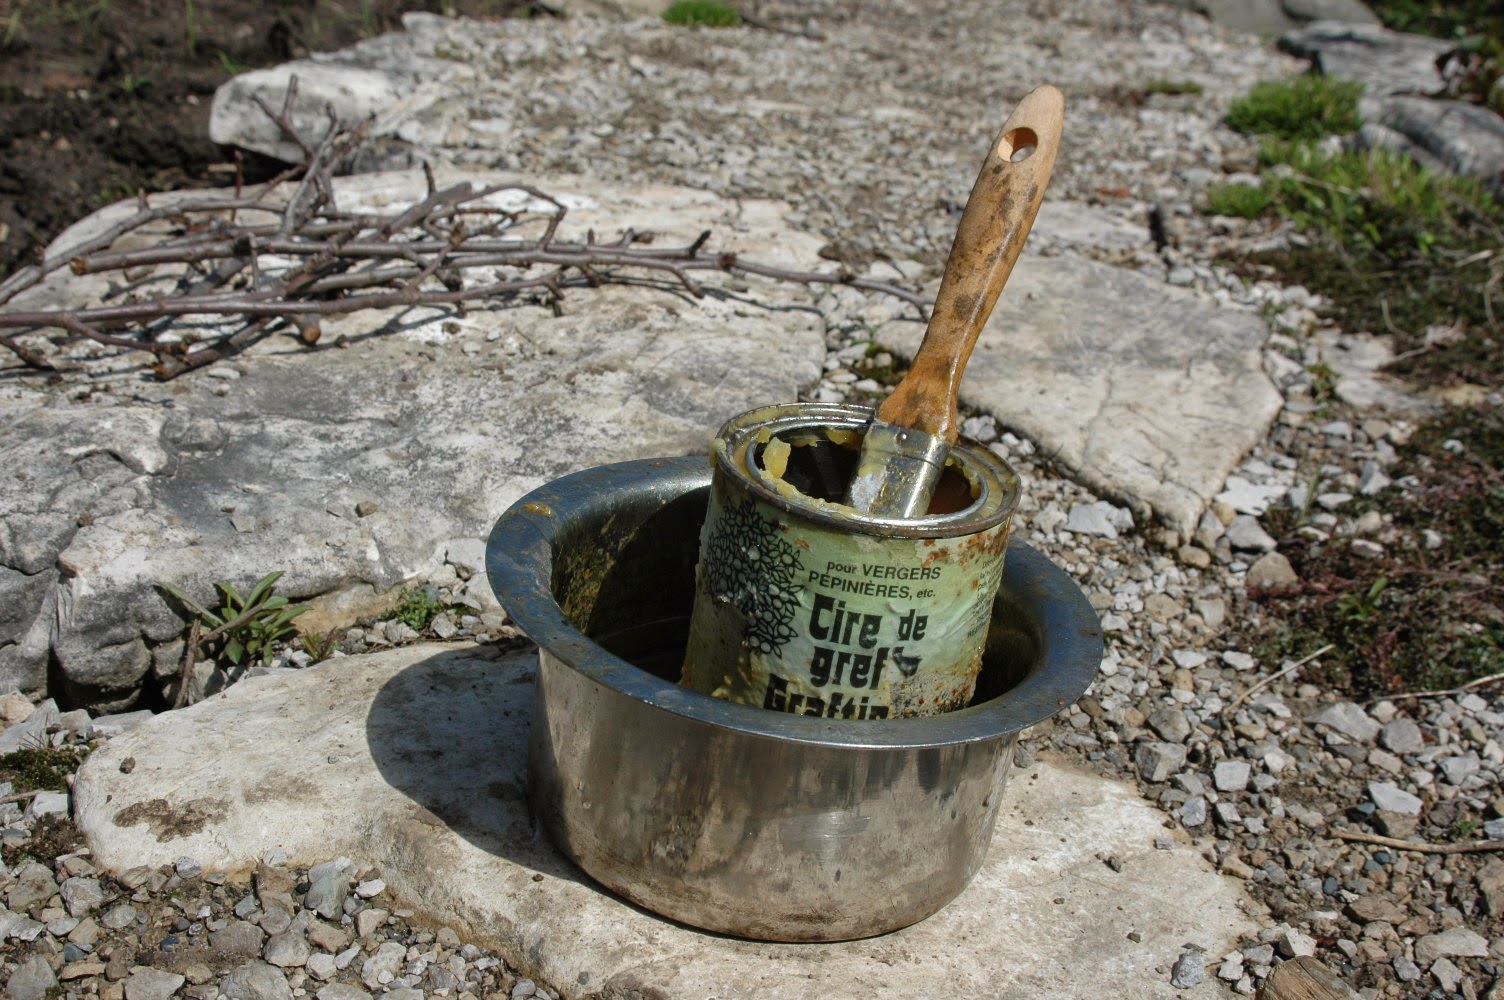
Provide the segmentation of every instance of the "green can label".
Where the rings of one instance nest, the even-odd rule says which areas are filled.
[[[948,537],[906,537],[861,530],[861,524],[806,515],[760,496],[753,483],[718,465],[701,546],[683,684],[704,693],[777,711],[828,718],[877,719],[936,714],[964,706],[972,698],[1003,566],[1011,511],[990,520],[985,529]]]

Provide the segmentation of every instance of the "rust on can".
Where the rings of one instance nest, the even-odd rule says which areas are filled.
[[[872,411],[858,406],[810,403],[764,407],[736,416],[721,429],[714,444],[711,494],[696,573],[695,598],[681,683],[707,694],[783,712],[831,718],[876,719],[932,715],[965,706],[973,695],[1018,494],[1018,479],[1006,463],[984,447],[964,440],[953,447],[929,514],[915,518],[877,518],[840,503]]]

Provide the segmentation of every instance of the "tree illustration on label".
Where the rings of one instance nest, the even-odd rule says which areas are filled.
[[[801,588],[797,583],[802,566],[797,549],[780,535],[777,522],[763,518],[749,500],[721,512],[708,541],[705,562],[707,590],[716,601],[733,604],[745,618],[744,639],[748,646],[765,655],[776,655],[796,633],[792,627]]]

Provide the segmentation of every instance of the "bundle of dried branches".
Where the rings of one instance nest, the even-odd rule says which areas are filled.
[[[831,272],[795,271],[744,259],[730,250],[708,250],[709,230],[687,246],[653,247],[651,234],[628,231],[612,242],[570,242],[555,238],[566,211],[558,200],[532,186],[511,184],[474,189],[468,182],[439,190],[427,170],[427,198],[394,215],[342,212],[334,200],[333,170],[364,143],[367,122],[349,127],[330,115],[326,135],[316,145],[301,139],[292,123],[295,77],[280,110],[262,108],[304,151],[305,162],[250,192],[176,199],[154,206],[143,195],[134,214],[67,253],[20,270],[0,284],[0,343],[33,368],[55,368],[36,336],[56,346],[81,339],[155,355],[153,369],[163,380],[219,360],[274,332],[291,328],[308,345],[318,342],[320,317],[395,306],[502,304],[539,296],[556,309],[566,287],[635,281],[645,272],[675,283],[696,298],[707,294],[692,272],[715,271],[803,283],[840,284],[897,297],[925,312],[930,301],[893,283],[858,277],[844,269]],[[81,308],[8,309],[15,297],[66,266],[73,275],[119,275],[108,302]],[[189,316],[221,318],[211,334],[186,333],[171,320]],[[130,236],[139,244],[152,227],[166,223],[172,231],[142,246],[114,249]],[[497,196],[508,193],[547,210],[499,208]],[[543,230],[537,237],[523,238],[524,223]]]

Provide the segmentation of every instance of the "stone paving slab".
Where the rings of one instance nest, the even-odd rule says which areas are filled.
[[[75,815],[100,864],[116,870],[194,857],[207,869],[242,870],[276,847],[298,866],[342,855],[376,866],[396,897],[486,943],[572,998],[637,995],[673,1000],[819,996],[830,1000],[910,997],[928,983],[953,996],[1020,1000],[1204,998],[1229,996],[1215,978],[1185,991],[1169,986],[1169,969],[1187,943],[1206,949],[1209,964],[1256,927],[1252,900],[1163,824],[1163,815],[1129,786],[1041,760],[1013,772],[991,852],[971,886],[939,913],[909,928],[867,941],[809,946],[747,942],[694,931],[629,905],[595,886],[533,828],[524,799],[527,730],[536,658],[530,650],[494,657],[494,649],[429,644],[331,661],[318,667],[251,679],[191,708],[162,716],[105,744],[82,767],[74,788]]]
[[[304,627],[322,628],[392,606],[392,591],[430,578],[455,540],[479,540],[516,497],[559,475],[613,461],[704,452],[721,422],[753,406],[791,400],[817,380],[825,354],[824,325],[805,286],[749,278],[739,291],[692,300],[670,280],[668,288],[616,285],[570,291],[557,318],[542,306],[388,309],[327,318],[317,350],[277,336],[236,357],[165,384],[137,378],[125,360],[109,361],[119,391],[97,391],[85,400],[14,384],[0,392],[0,465],[19,474],[0,481],[0,556],[10,535],[27,541],[26,574],[0,569],[0,680],[0,688],[40,689],[50,661],[60,665],[70,698],[103,709],[126,704],[154,663],[170,672],[184,624],[153,587],[164,580],[205,601],[217,579],[245,586],[278,568],[281,594],[321,600]],[[610,184],[557,176],[540,184],[570,209],[559,238],[583,240],[590,229],[606,241],[633,227],[671,245],[691,242],[706,228],[753,259],[804,269],[817,259],[818,240],[791,229],[778,202],[728,199],[678,186]],[[342,209],[391,212],[425,196],[424,176],[417,170],[339,179],[335,189]],[[26,294],[33,305],[102,294],[104,282],[59,278]],[[62,253],[134,206],[107,209],[60,235],[51,252]],[[492,171],[440,168],[437,184],[497,185],[506,179]],[[511,209],[528,199],[510,191],[494,198]],[[483,574],[471,591],[489,601]],[[709,275],[706,287],[726,286],[726,276]]]
[[[993,414],[1002,424],[1030,438],[1083,484],[1132,508],[1141,521],[1151,515],[1186,538],[1233,468],[1263,436],[1283,402],[1261,367],[1261,350],[1269,332],[1263,320],[1251,310],[1227,306],[1134,272],[1075,257],[1043,257],[1026,253],[1019,262],[975,348],[960,391],[963,401]],[[897,319],[878,329],[876,340],[911,356],[923,337],[921,324]],[[1049,204],[1040,213],[1045,226]]]

